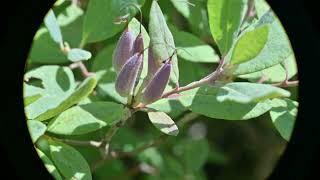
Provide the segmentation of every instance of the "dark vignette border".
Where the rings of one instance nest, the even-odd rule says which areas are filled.
[[[1,161],[5,168],[0,170],[10,177],[10,179],[53,179],[46,170],[33,147],[24,119],[22,91],[22,83],[24,71],[24,66],[31,44],[34,35],[40,25],[45,14],[55,1],[53,0],[29,0],[27,1],[7,1],[8,5],[3,5],[0,12],[1,24],[6,24],[0,28],[3,39],[0,44],[1,66],[0,72],[1,84],[1,90],[5,90],[1,95],[2,99],[1,118],[1,146],[3,150]],[[283,156],[279,162],[275,170],[269,179],[311,179],[312,176],[317,174],[315,166],[319,159],[316,149],[319,149],[319,133],[320,121],[317,119],[315,107],[311,102],[316,101],[312,96],[317,94],[315,87],[311,87],[316,83],[306,83],[316,80],[315,76],[317,72],[315,62],[320,59],[319,54],[319,36],[316,32],[315,26],[318,21],[315,17],[316,11],[316,6],[309,1],[297,0],[269,0],[268,2],[281,21],[288,34],[298,61],[300,85],[299,86],[299,110],[293,136]],[[2,173],[0,177],[5,177]],[[310,12],[306,12],[307,8]]]

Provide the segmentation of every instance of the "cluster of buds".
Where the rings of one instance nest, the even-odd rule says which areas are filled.
[[[113,67],[117,73],[117,77],[115,85],[115,88],[119,95],[129,98],[134,97],[134,92],[141,74],[143,67],[144,42],[143,37],[141,31],[135,39],[135,41],[132,33],[127,27],[124,31],[119,40],[113,54]],[[148,48],[148,73],[146,78],[148,81],[144,88],[143,92],[140,99],[142,104],[149,104],[161,98],[162,95],[168,83],[172,66],[171,61],[171,57],[163,62],[161,66],[158,66],[155,60],[154,55],[152,48]]]

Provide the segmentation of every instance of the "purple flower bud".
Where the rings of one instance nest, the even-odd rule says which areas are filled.
[[[171,69],[171,60],[170,60],[166,62],[162,66],[155,74],[152,79],[147,86],[143,94],[141,99],[142,103],[147,104],[148,104],[152,103],[160,98],[161,98],[162,95],[168,83],[170,75]]]
[[[157,71],[159,67],[159,65],[158,65],[154,56],[154,54],[151,46],[150,48],[149,46],[148,51],[148,71],[147,75],[149,78],[153,78],[152,77]]]
[[[133,35],[131,31],[130,31],[126,28],[122,35],[121,36],[113,53],[112,60],[113,66],[116,72],[119,72],[124,64],[125,64],[132,54],[133,42]]]
[[[134,42],[133,47],[132,54],[138,53],[139,52],[143,52],[144,48],[144,42],[143,37],[141,33],[139,33]]]
[[[139,71],[143,63],[143,56],[141,53],[137,53],[128,59],[128,60],[125,64],[120,71],[116,80],[115,88],[116,90],[121,96],[126,97],[132,95],[134,87],[136,84],[136,82],[139,77]]]

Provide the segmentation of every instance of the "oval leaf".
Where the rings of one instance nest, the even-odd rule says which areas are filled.
[[[43,66],[41,67],[29,72],[25,76],[25,80],[33,77],[41,80],[44,87],[44,91],[41,95],[42,97],[25,107],[26,115],[28,119],[33,119],[42,121],[53,117],[73,105],[76,104],[89,95],[93,90],[96,85],[97,81],[95,76],[91,76],[87,78],[76,89],[74,79],[72,72],[69,68],[56,66]],[[55,76],[57,78],[51,78]]]
[[[47,129],[46,125],[40,122],[41,121],[33,120],[27,120],[27,123],[30,135],[31,135],[32,142],[35,143],[38,139],[41,136],[45,133]]]
[[[265,113],[271,109],[270,101],[268,100],[262,102],[256,103],[251,103],[245,104],[232,101],[218,102],[217,98],[220,88],[216,87],[205,86],[203,87],[197,88],[187,91],[181,93],[181,97],[179,99],[182,104],[190,110],[196,113],[198,113],[212,118],[230,120],[245,120],[257,117]]]
[[[287,68],[288,75],[288,79],[290,79],[297,74],[297,66],[295,58],[293,54],[291,54],[288,58],[281,63],[263,70],[248,74],[241,75],[238,77],[245,79],[247,79],[252,82],[256,82],[263,77],[265,80],[264,82],[272,83],[281,82],[285,81],[286,75],[286,69],[284,65],[282,64],[286,64]]]
[[[238,34],[243,17],[246,10],[246,0],[208,0],[207,4],[210,28],[213,37],[219,48],[221,55],[224,56],[226,55],[232,46]]]
[[[63,143],[54,141],[53,140],[49,140],[50,148],[50,153],[52,160],[61,174],[64,178],[65,179],[89,180],[92,180],[92,177],[89,165],[82,155],[76,150],[72,147]]]
[[[87,43],[101,41],[105,39],[109,38],[115,35],[123,29],[125,25],[123,24],[117,25],[113,23],[116,18],[124,14],[124,11],[120,11],[121,9],[126,7],[129,3],[134,3],[139,5],[143,5],[144,0],[128,0],[124,1],[112,0],[104,1],[106,0],[90,0],[87,8],[84,20],[83,28],[82,41]],[[135,8],[135,12],[137,12]],[[131,14],[133,16],[135,15]]]
[[[76,48],[74,48],[69,51],[67,56],[70,61],[74,62],[86,60],[90,59],[92,56],[90,52],[82,49]]]
[[[69,109],[63,112],[48,124],[48,131],[56,134],[69,135],[78,135],[88,133],[97,130],[101,128],[115,123],[122,119],[125,113],[124,106],[119,104],[111,102],[96,102],[92,103],[76,106]]]
[[[44,23],[46,26],[53,40],[60,45],[63,45],[63,41],[61,31],[55,15],[52,9],[51,8],[47,14],[44,19]]]
[[[36,148],[36,150],[39,156],[44,164],[46,168],[53,177],[57,180],[62,180],[62,178],[57,169],[53,163],[43,152]]]
[[[52,39],[49,33],[45,27],[38,29],[34,39],[29,57],[30,59],[29,61],[33,63],[48,64],[66,63],[70,62],[65,54],[61,51],[60,47]],[[71,5],[63,7],[62,11],[58,11],[62,6],[56,7],[57,11],[57,21],[59,25],[65,41],[71,46],[69,47],[75,47],[79,46],[81,40],[83,17],[83,10],[79,7],[75,5],[70,3]]]
[[[264,47],[257,56],[249,61],[237,65],[233,71],[233,75],[239,75],[251,73],[259,71],[271,67],[280,63],[291,56],[292,52],[290,42],[280,22],[276,17],[272,11],[270,10],[259,20],[259,22],[255,25],[257,29],[265,24],[270,24],[269,34],[268,39]]]
[[[179,132],[178,128],[175,123],[166,113],[162,112],[148,112],[148,115],[150,120],[154,126],[164,133],[170,135],[177,136]]]
[[[290,100],[291,99],[274,99],[272,102],[273,107],[270,111],[270,115],[273,122],[276,128],[279,132],[282,137],[286,140],[289,141],[293,130],[298,110],[298,102]]]
[[[250,60],[257,56],[263,48],[268,39],[269,32],[269,28],[268,24],[258,28],[252,31],[246,32],[236,43],[232,56],[230,63],[233,64],[239,64]]]
[[[177,48],[181,48],[183,50],[178,50],[178,56],[186,60],[194,62],[199,62],[210,63],[217,62],[219,61],[219,57],[212,47],[209,45],[205,43],[200,39],[191,33],[178,30],[175,26],[171,25],[169,25],[169,27],[174,37]]]
[[[241,82],[233,82],[235,83],[230,83],[220,87],[219,91],[217,95],[217,100],[220,102],[231,101],[239,103],[251,103],[263,101],[267,99],[270,99],[282,97],[288,97],[290,96],[290,92],[280,88],[272,86],[272,85],[253,83]]]
[[[153,0],[151,7],[150,13],[149,28],[149,34],[151,41],[152,47],[157,64],[158,62],[158,67],[160,67],[161,63],[165,60],[167,59],[173,54],[175,46],[174,40],[169,28],[168,28],[167,24],[160,7],[159,6],[157,2],[158,1]],[[173,82],[178,82],[179,78],[178,60],[176,55],[175,54],[172,58],[172,72],[170,77]]]

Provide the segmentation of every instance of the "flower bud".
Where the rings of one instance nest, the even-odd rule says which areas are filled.
[[[132,95],[135,84],[136,86],[136,81],[139,77],[139,72],[141,67],[143,63],[143,56],[141,53],[137,53],[128,59],[128,60],[125,64],[120,71],[116,80],[115,88],[116,90],[121,96],[126,97]]]
[[[132,54],[133,40],[133,36],[132,32],[128,30],[128,28],[127,27],[121,36],[114,51],[112,56],[112,60],[113,66],[116,72],[119,72],[124,64],[125,64]]]
[[[139,33],[135,40],[133,45],[132,54],[133,54],[141,52],[143,53],[144,47],[144,42],[143,38],[142,33]]]
[[[152,103],[160,98],[161,98],[162,95],[168,83],[170,75],[171,69],[171,60],[169,60],[163,64],[161,68],[156,72],[152,79],[147,86],[143,94],[141,99],[142,103],[147,104],[148,104]]]
[[[152,77],[156,72],[158,70],[159,66],[158,66],[156,61],[154,55],[152,48],[153,47],[149,47],[148,50],[148,71],[147,75],[149,78],[153,78]]]

